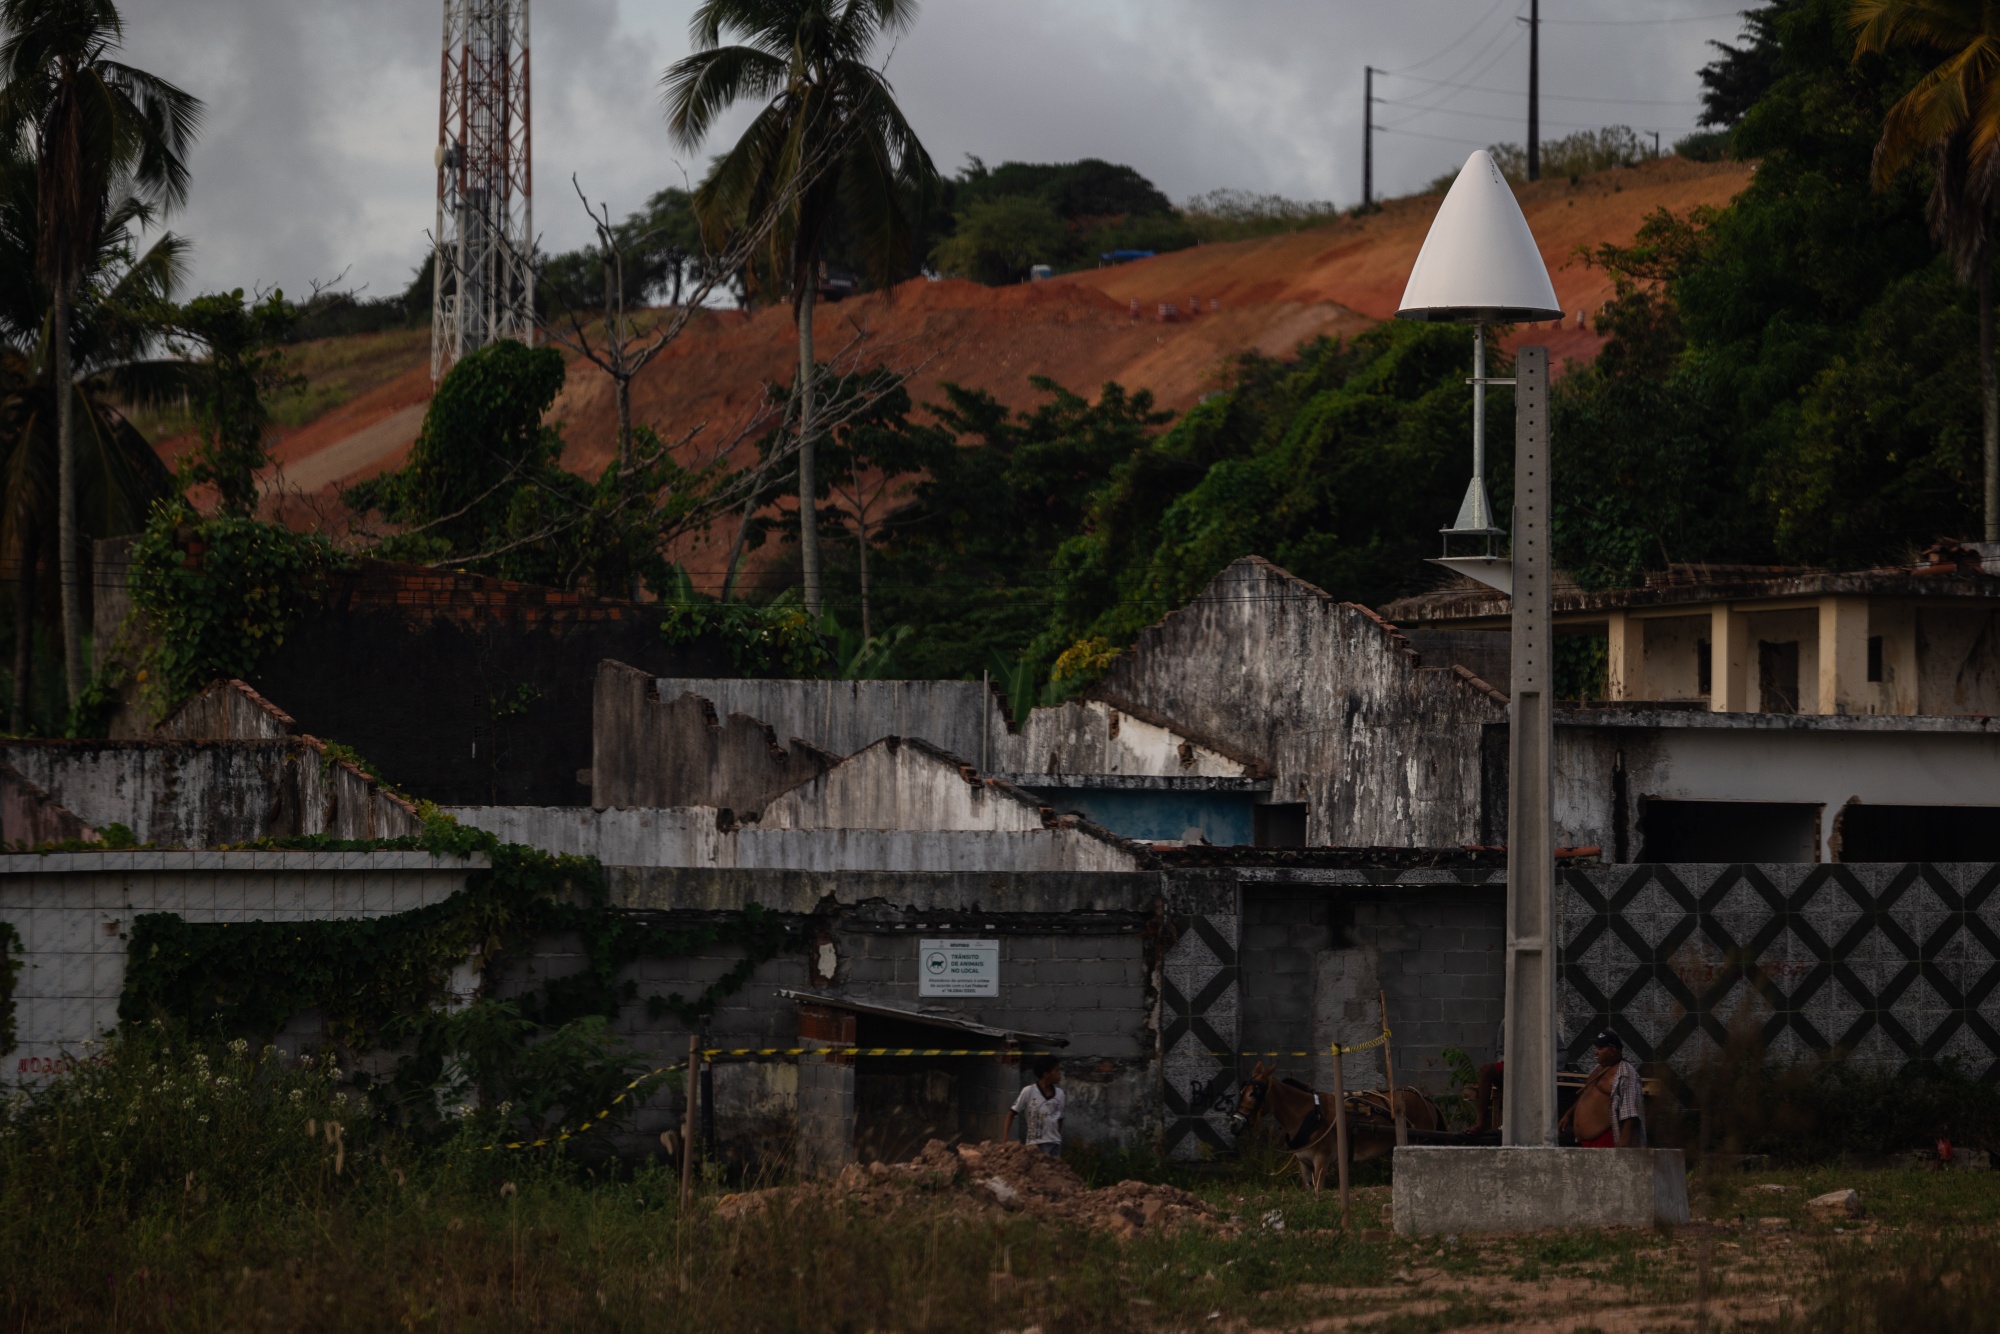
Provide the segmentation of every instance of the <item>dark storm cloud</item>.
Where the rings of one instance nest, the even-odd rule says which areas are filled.
[[[1178,200],[1220,186],[1350,202],[1359,196],[1363,64],[1408,72],[1378,79],[1377,192],[1408,192],[1456,165],[1473,146],[1522,138],[1526,55],[1521,0],[931,0],[892,54],[888,75],[939,166],[954,170],[966,155],[1048,161],[1092,155],[1132,163]],[[281,283],[291,290],[339,273],[379,294],[402,289],[432,227],[441,5],[434,0],[125,0],[130,59],[201,95],[210,110],[195,157],[195,197],[171,224],[196,240],[195,282],[202,287]],[[657,92],[660,71],[686,53],[691,0],[535,0],[533,20],[536,227],[546,248],[568,249],[588,234],[568,178],[623,213],[662,185],[699,172],[704,155],[676,153],[666,139]],[[1739,24],[1717,0],[1543,0],[1544,137],[1616,122],[1661,131],[1668,142],[1692,127],[1705,39],[1733,36]],[[740,114],[719,128],[712,149],[742,125]]]

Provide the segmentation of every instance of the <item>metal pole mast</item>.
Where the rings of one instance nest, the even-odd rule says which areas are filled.
[[[1544,347],[1522,347],[1516,358],[1517,449],[1511,606],[1511,678],[1504,1046],[1508,1074],[1503,1086],[1503,1144],[1523,1147],[1556,1143],[1555,926],[1553,917],[1552,752],[1552,627],[1550,601],[1548,350]]]
[[[1530,14],[1527,21],[1530,29],[1527,146],[1527,176],[1529,181],[1537,181],[1540,175],[1539,124],[1539,0],[1530,0]]]
[[[1364,209],[1372,203],[1372,109],[1374,102],[1372,91],[1373,66],[1364,66],[1364,146],[1363,169],[1363,195],[1362,204]]]
[[[529,50],[529,0],[445,0],[437,170],[432,375],[438,380],[461,355],[502,339],[534,342],[531,120]]]

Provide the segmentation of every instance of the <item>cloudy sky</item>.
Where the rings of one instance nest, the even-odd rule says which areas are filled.
[[[1133,164],[1176,200],[1225,186],[1349,204],[1359,198],[1364,65],[1397,72],[1377,77],[1376,191],[1404,193],[1456,166],[1473,146],[1524,138],[1527,0],[926,0],[915,26],[882,55],[902,104],[939,166],[951,171],[967,156],[1051,162],[1090,155]],[[170,225],[195,240],[195,283],[202,288],[280,284],[292,291],[342,273],[374,295],[400,290],[422,254],[433,218],[441,0],[428,0],[125,0],[129,59],[202,97],[209,109],[194,159],[194,197]],[[622,215],[659,186],[698,174],[704,156],[678,155],[666,138],[657,90],[660,72],[689,51],[687,24],[697,0],[533,0],[532,21],[535,225],[545,249],[571,249],[588,235],[569,177]],[[1737,0],[1541,0],[1544,138],[1618,122],[1674,138],[1692,128],[1706,41],[1738,34]],[[713,146],[741,127],[746,112],[719,127]]]

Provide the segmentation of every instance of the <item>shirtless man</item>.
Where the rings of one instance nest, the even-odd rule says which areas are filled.
[[[1607,1028],[1593,1040],[1597,1064],[1572,1107],[1559,1124],[1573,1133],[1580,1147],[1644,1147],[1643,1092],[1638,1068],[1624,1058],[1622,1038]]]

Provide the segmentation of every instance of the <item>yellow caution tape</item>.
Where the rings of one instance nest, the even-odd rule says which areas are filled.
[[[486,1151],[503,1148],[508,1149],[539,1148],[563,1142],[581,1135],[609,1118],[613,1109],[623,1103],[640,1085],[669,1071],[682,1068],[681,1062],[673,1065],[660,1067],[641,1075],[633,1080],[613,1099],[608,1107],[573,1129],[566,1129],[551,1137],[500,1143],[484,1146]]]

